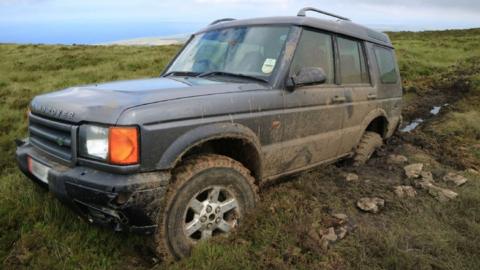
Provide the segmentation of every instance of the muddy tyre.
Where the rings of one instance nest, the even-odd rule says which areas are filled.
[[[364,164],[368,161],[378,148],[380,148],[383,144],[383,139],[378,133],[366,131],[360,141],[357,147],[353,161],[353,166],[359,166]]]
[[[201,155],[185,161],[174,173],[174,180],[167,193],[164,213],[161,214],[155,239],[157,251],[162,257],[179,258],[189,256],[194,245],[200,241],[227,234],[236,228],[247,211],[254,208],[257,197],[257,189],[250,173],[241,163],[227,157],[218,155]]]

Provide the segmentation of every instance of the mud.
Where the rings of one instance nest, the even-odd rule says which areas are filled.
[[[448,113],[456,110],[455,105],[460,100],[469,98],[472,94],[472,84],[470,76],[480,70],[460,65],[433,81],[426,82],[421,89],[410,88],[407,92],[414,92],[417,96],[408,103],[403,109],[404,125],[400,128],[405,133],[397,134],[397,138],[404,143],[410,144],[422,150],[444,164],[459,170],[463,170],[471,168],[478,170],[480,167],[480,163],[478,159],[474,157],[464,149],[470,146],[452,136],[436,136],[429,127],[431,122],[436,121],[441,121],[442,117]]]

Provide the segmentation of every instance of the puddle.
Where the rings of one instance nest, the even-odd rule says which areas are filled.
[[[437,106],[433,108],[430,112],[431,114],[436,115],[439,113],[442,107],[441,106]]]
[[[409,123],[407,125],[400,129],[401,132],[410,132],[414,130],[421,124],[425,121],[425,120],[421,118],[418,118]],[[436,106],[431,109],[430,112],[431,115],[435,116],[439,114],[443,107],[450,105],[448,103],[441,106]]]
[[[438,115],[442,108],[448,106],[449,104],[447,103],[441,106],[437,106],[433,107],[431,111],[429,112],[433,115]]]
[[[424,120],[420,118],[418,118],[411,122],[400,130],[402,132],[410,132],[416,129],[420,124],[424,122]]]

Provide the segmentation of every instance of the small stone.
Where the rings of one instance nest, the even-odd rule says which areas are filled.
[[[340,240],[344,239],[348,232],[347,228],[344,226],[341,227],[336,230],[336,232],[337,236],[339,240]]]
[[[393,154],[389,155],[388,160],[387,162],[391,164],[403,164],[408,162],[408,158],[402,155],[398,155]]]
[[[471,169],[467,169],[465,172],[469,174],[476,175],[480,175],[480,171],[479,173],[477,170],[470,168]]]
[[[428,189],[429,194],[431,195],[439,201],[442,202],[444,202],[455,199],[455,198],[459,195],[451,190],[438,187],[434,185],[431,185]]]
[[[351,173],[349,173],[345,175],[345,178],[347,182],[349,182],[358,181],[359,177],[357,174]]]
[[[405,173],[408,178],[419,178],[423,169],[423,166],[425,166],[421,163],[418,163],[414,164],[408,165],[404,167]]]
[[[401,198],[408,197],[415,197],[417,194],[416,190],[411,186],[396,186],[394,189],[394,193],[399,197]]]
[[[427,190],[430,186],[432,186],[434,182],[433,175],[431,172],[422,171],[420,174],[420,178],[417,178],[415,182],[415,187]]]
[[[345,214],[341,213],[338,213],[334,214],[331,216],[339,220],[346,222],[348,220],[348,216]]]
[[[460,186],[466,183],[468,180],[467,178],[461,175],[454,173],[451,172],[444,176],[443,180],[447,182],[453,182],[456,186]]]
[[[322,239],[324,239],[330,242],[335,242],[338,238],[333,227],[331,227],[326,230],[322,231],[321,236],[322,234]]]
[[[357,201],[357,207],[362,210],[366,212],[377,213],[385,206],[385,201],[382,199],[374,197],[375,198],[361,198],[361,199]]]
[[[433,183],[432,182],[423,180],[420,180],[415,182],[415,187],[418,188],[424,189],[425,190],[429,190],[427,189],[433,185]]]
[[[434,182],[433,175],[431,172],[424,171],[423,170],[420,174],[422,180],[428,182]]]

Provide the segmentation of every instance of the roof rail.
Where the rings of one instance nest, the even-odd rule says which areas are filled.
[[[222,18],[224,19],[220,19],[216,20],[209,24],[209,25],[213,25],[224,22],[232,21],[236,20],[233,18]]]
[[[306,12],[309,11],[317,12],[318,13],[333,17],[340,19],[340,20],[351,21],[349,18],[344,17],[327,12],[311,7],[305,7],[298,12],[297,16],[304,17],[306,16]]]

